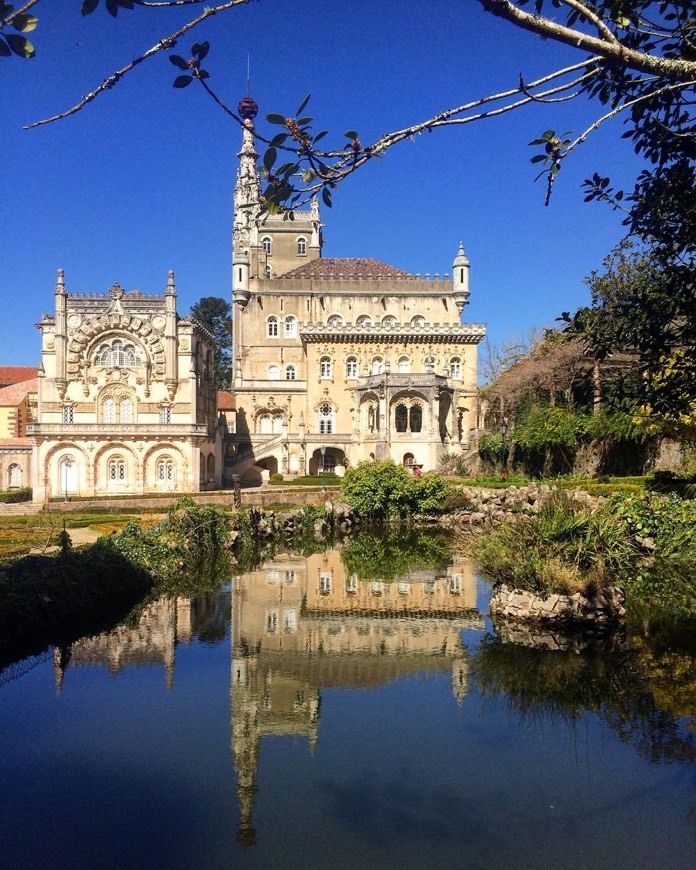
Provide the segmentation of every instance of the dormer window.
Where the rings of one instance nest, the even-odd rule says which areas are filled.
[[[301,237],[297,239],[297,256],[306,256],[307,250],[307,243],[305,238]]]
[[[338,314],[332,314],[328,319],[327,324],[332,327],[339,327],[343,325],[343,318]]]
[[[368,327],[372,325],[372,319],[367,315],[362,315],[357,318],[356,323],[357,327]]]
[[[415,315],[411,320],[411,327],[423,327],[425,324],[425,318],[421,315]]]
[[[272,239],[267,236],[262,239],[262,248],[264,253],[268,256],[272,254]]]

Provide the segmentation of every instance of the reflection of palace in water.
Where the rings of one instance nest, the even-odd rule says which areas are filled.
[[[362,580],[348,573],[337,549],[305,558],[293,555],[280,555],[254,572],[234,578],[233,596],[232,685],[232,745],[237,776],[241,817],[238,841],[246,846],[254,842],[252,811],[262,736],[291,735],[307,738],[311,751],[317,742],[322,688],[370,688],[417,672],[451,673],[453,694],[459,704],[467,692],[467,653],[460,640],[461,629],[484,627],[482,617],[476,610],[476,573],[471,560],[456,556],[454,563],[439,570],[415,570],[389,583],[379,580]]]
[[[163,667],[167,689],[171,689],[173,684],[175,661],[175,649],[178,643],[190,644],[194,637],[209,633],[214,626],[222,623],[225,628],[229,618],[227,610],[228,594],[204,594],[192,600],[187,598],[161,598],[143,609],[136,624],[119,626],[111,631],[90,637],[81,638],[67,646],[54,648],[54,672],[57,690],[61,689],[66,669],[81,666],[105,667],[113,677],[127,668],[147,666]]]

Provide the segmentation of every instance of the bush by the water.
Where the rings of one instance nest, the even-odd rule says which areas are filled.
[[[635,612],[641,607],[659,608],[680,616],[696,616],[696,576],[692,568],[696,561],[696,503],[674,496],[619,494],[595,510],[576,505],[563,493],[557,493],[535,517],[522,519],[515,525],[502,525],[483,535],[476,544],[475,553],[483,573],[493,581],[540,594],[580,592],[589,595],[613,585],[623,586],[627,596],[627,606]]]
[[[348,469],[342,481],[342,497],[358,514],[376,519],[384,519],[396,516],[408,516],[439,511],[452,492],[450,486],[437,475],[418,476],[408,469],[391,461],[361,461],[356,467]]]

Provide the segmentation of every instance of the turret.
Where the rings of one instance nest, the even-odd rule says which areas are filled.
[[[234,254],[233,263],[233,302],[239,304],[242,308],[245,307],[250,297],[249,284],[250,263],[247,251],[243,250]]]
[[[469,283],[469,277],[470,263],[464,252],[463,245],[460,241],[458,252],[453,262],[453,296],[460,315],[470,296]]]

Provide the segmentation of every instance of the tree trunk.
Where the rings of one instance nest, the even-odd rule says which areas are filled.
[[[602,395],[601,372],[601,364],[599,359],[595,357],[593,368],[593,414],[599,414],[601,410]]]

